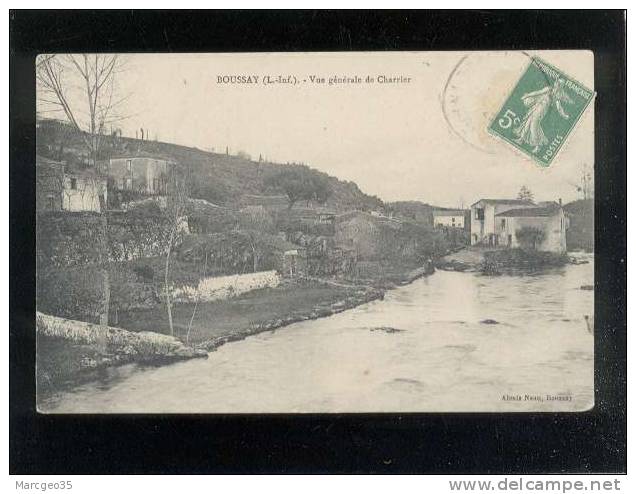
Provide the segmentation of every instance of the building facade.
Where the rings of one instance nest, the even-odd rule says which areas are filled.
[[[546,251],[563,254],[567,251],[566,233],[569,226],[569,220],[560,205],[555,204],[533,208],[512,209],[496,215],[497,232],[499,245],[504,245],[511,248],[530,247],[542,251]],[[521,232],[525,229],[530,229],[535,236],[536,241],[520,238]]]
[[[63,163],[54,161],[41,157],[36,157],[36,211],[40,212],[47,211],[60,211],[79,212],[84,211],[101,212],[106,209],[107,199],[107,179],[93,169],[77,170],[69,168]]]
[[[499,245],[499,238],[496,220],[496,215],[509,210],[536,207],[533,202],[524,200],[506,199],[482,199],[471,205],[470,222],[471,245],[475,245],[479,244],[493,246]]]
[[[176,163],[170,159],[148,154],[136,154],[111,157],[108,164],[108,175],[115,189],[119,190],[134,191],[144,195],[168,195],[170,182],[174,180]]]
[[[465,214],[464,210],[433,210],[432,214],[433,216],[433,223],[435,227],[465,228]]]

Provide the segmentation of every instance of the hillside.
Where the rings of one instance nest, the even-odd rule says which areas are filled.
[[[564,210],[570,219],[570,226],[567,232],[567,245],[569,250],[584,250],[591,253],[594,249],[594,199],[587,199],[585,200],[578,200],[564,205]]]
[[[281,193],[267,185],[268,178],[282,171],[303,166],[308,173],[327,180],[333,192],[326,203],[326,207],[341,211],[352,209],[371,210],[379,210],[383,208],[383,203],[379,198],[363,193],[355,183],[340,180],[317,170],[302,165],[286,164],[252,160],[243,153],[236,155],[214,153],[194,148],[164,142],[150,141],[114,136],[104,136],[104,142],[99,159],[106,160],[115,153],[140,152],[155,153],[175,160],[180,166],[182,173],[188,176],[191,187],[190,193],[193,198],[204,199],[216,204],[230,206],[237,206],[244,194],[265,195]],[[59,124],[53,125],[39,125],[37,131],[37,146],[38,154],[51,159],[64,160],[70,163],[79,163],[86,154],[82,145],[81,136],[66,125]]]
[[[395,202],[386,203],[386,209],[398,217],[415,221],[422,224],[429,225],[433,225],[433,209],[441,209],[429,204],[418,201],[397,201]]]

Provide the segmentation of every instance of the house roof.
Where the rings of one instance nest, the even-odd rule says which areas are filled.
[[[512,199],[491,199],[483,198],[471,205],[471,207],[474,206],[480,202],[488,203],[492,204],[517,205],[533,205],[534,203],[528,200]]]
[[[557,214],[560,208],[557,206],[553,206],[548,206],[529,208],[512,209],[496,214],[497,217],[548,217]]]
[[[433,216],[463,216],[465,213],[465,211],[460,209],[447,209],[445,210],[437,209],[432,212]]]

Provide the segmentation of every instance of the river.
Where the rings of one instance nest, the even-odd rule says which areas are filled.
[[[112,371],[108,379],[79,386],[39,405],[41,411],[57,413],[110,413],[377,412],[570,411],[586,410],[593,406],[593,335],[588,331],[584,315],[593,320],[594,291],[581,289],[581,285],[593,285],[593,256],[585,256],[589,264],[570,265],[535,275],[486,277],[478,274],[440,271],[388,292],[384,298],[326,318],[297,323],[220,347],[205,358],[159,367],[124,366]]]

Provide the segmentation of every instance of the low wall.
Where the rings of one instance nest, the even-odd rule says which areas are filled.
[[[102,326],[90,323],[51,316],[40,312],[36,312],[36,331],[38,336],[61,339],[73,344],[90,345],[97,349],[106,353],[115,352],[142,357],[192,357],[199,353],[186,346],[179,340],[172,336],[151,332],[134,332],[119,328],[108,326]]]
[[[46,411],[46,398],[60,390],[99,378],[104,368],[131,363],[149,364],[153,365],[174,362],[192,358],[207,357],[207,351],[186,346],[175,337],[152,332],[134,332],[119,328],[94,324],[52,316],[41,312],[36,312],[36,370],[38,410]]]
[[[187,286],[176,288],[171,292],[175,302],[194,302],[198,300],[204,302],[228,299],[256,289],[271,288],[278,286],[281,280],[280,275],[275,271],[262,271],[262,272],[216,277],[210,277],[202,279],[196,287],[192,286]]]

